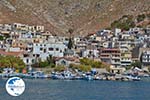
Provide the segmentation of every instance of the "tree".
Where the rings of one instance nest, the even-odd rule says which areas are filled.
[[[53,58],[52,55],[49,55],[45,61],[43,61],[40,59],[36,60],[36,61],[33,65],[32,63],[32,67],[39,68],[52,67],[52,68],[55,67],[55,63]]]
[[[79,64],[78,69],[82,71],[87,72],[91,71],[91,66],[89,65],[80,65]]]
[[[73,46],[73,43],[72,38],[69,38],[68,47],[70,50]]]
[[[139,15],[137,17],[137,21],[139,22],[143,21],[146,17],[146,15],[144,14]]]
[[[48,66],[49,66],[49,62],[47,60],[43,61],[40,59],[38,59],[33,65],[32,63],[32,67],[39,68],[44,68]]]
[[[0,40],[4,40],[4,36],[1,36],[0,34]]]
[[[55,67],[54,70],[54,71],[59,72],[61,72],[65,70],[67,68],[65,66],[59,65]]]
[[[5,56],[0,56],[0,67],[3,68],[7,67],[8,65],[8,63],[4,57]]]
[[[8,56],[0,56],[0,67],[3,68],[8,68],[9,67],[10,68],[21,69],[25,68],[25,64],[22,59],[18,58],[20,57]]]
[[[85,65],[90,66],[93,68],[105,68],[109,70],[109,68],[110,66],[99,61],[95,61],[91,59],[85,58],[81,59],[80,60],[81,65]]]
[[[136,62],[131,63],[131,66],[141,68],[142,67],[142,63],[140,61],[136,61]]]
[[[91,61],[87,58],[83,57],[85,58],[80,59],[80,63],[84,65],[90,65]]]
[[[133,66],[129,65],[131,66],[127,66],[125,67],[126,69],[127,70],[133,69],[132,68]]]
[[[126,30],[128,30],[133,27],[135,27],[135,23],[132,15],[125,15],[123,16],[121,17],[123,18],[119,18],[121,19],[114,21],[115,22],[111,23],[111,27],[114,28],[118,28]]]
[[[70,34],[70,35],[75,31],[71,28],[69,28],[68,31]]]
[[[40,68],[44,68],[48,66],[49,66],[49,65],[48,61],[41,61],[40,60],[39,65]]]
[[[101,68],[102,67],[102,63],[99,61],[93,61],[92,64],[92,68]]]
[[[49,55],[49,57],[47,57],[48,64],[52,67],[55,67],[55,62],[52,56],[53,55]]]
[[[69,68],[74,69],[72,70],[77,69],[78,69],[78,66],[75,64],[71,63],[69,66]]]
[[[100,61],[96,61],[86,58],[82,58],[84,59],[80,59],[80,63],[84,65],[89,65],[93,68],[101,68],[102,63]]]

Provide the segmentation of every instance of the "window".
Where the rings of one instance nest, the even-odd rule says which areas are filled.
[[[53,51],[54,49],[53,48],[49,48],[49,51]]]
[[[62,60],[61,63],[62,65],[66,65],[66,61]]]
[[[16,28],[17,26],[15,23],[14,27]]]
[[[69,41],[69,39],[67,38],[65,38],[65,41]]]
[[[24,57],[28,57],[28,54],[24,54]]]
[[[40,51],[44,50],[42,49],[44,48],[40,48]]]
[[[32,59],[32,63],[34,63],[34,59]]]
[[[46,49],[44,49],[44,53],[46,53]]]
[[[40,55],[38,54],[35,56],[40,57]]]
[[[29,63],[29,59],[26,59],[26,62]]]
[[[56,51],[59,51],[59,48],[56,48]]]

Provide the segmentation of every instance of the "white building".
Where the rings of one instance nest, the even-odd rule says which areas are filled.
[[[67,67],[71,64],[79,64],[80,62],[78,58],[72,57],[60,57],[55,59],[56,65],[56,66],[60,65],[67,66]]]
[[[123,52],[125,53],[121,53],[121,66],[124,67],[130,66],[132,62],[132,56],[131,52]]]
[[[82,57],[94,58],[98,58],[99,56],[99,51],[97,50],[91,50],[87,49],[83,51],[82,52]]]
[[[50,55],[52,55],[54,57],[63,57],[64,56],[64,52],[67,47],[67,46],[60,42],[56,42],[58,43],[34,43],[33,46],[33,55],[37,57],[40,57],[42,61],[43,60],[47,60],[45,59]]]
[[[146,50],[142,53],[142,57],[141,58],[143,66],[150,66],[150,50]]]
[[[116,28],[115,31],[115,36],[116,36],[120,35],[118,34],[121,33],[121,29]]]

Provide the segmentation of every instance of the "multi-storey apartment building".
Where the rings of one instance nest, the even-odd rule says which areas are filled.
[[[45,59],[50,55],[51,55],[55,57],[63,57],[64,56],[64,52],[67,47],[67,46],[60,42],[56,42],[58,43],[34,43],[33,46],[33,55],[37,57],[40,57],[42,61],[43,60],[47,60]]]
[[[100,57],[101,61],[102,61],[115,66],[116,67],[120,67],[121,65],[120,59],[121,57],[121,53],[119,49],[109,48],[107,49],[102,49],[100,55]]]
[[[125,53],[121,53],[121,66],[124,67],[130,66],[132,62],[132,56],[131,52],[123,52]]]
[[[141,56],[141,59],[143,66],[150,66],[150,50],[147,50],[143,52]]]

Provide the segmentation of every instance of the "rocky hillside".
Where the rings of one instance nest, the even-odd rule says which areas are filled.
[[[118,19],[122,17],[124,15],[131,15],[136,16],[143,13],[149,13],[150,9],[150,0],[0,0],[0,23],[11,23],[16,22],[28,24],[32,25],[33,24],[38,24],[43,25],[47,28],[46,29],[54,33],[55,34],[60,34],[58,35],[66,34],[68,33],[68,29],[73,29],[74,34],[79,35],[83,35],[92,32],[94,32],[102,28],[106,28],[111,26],[110,25],[113,21]]]

